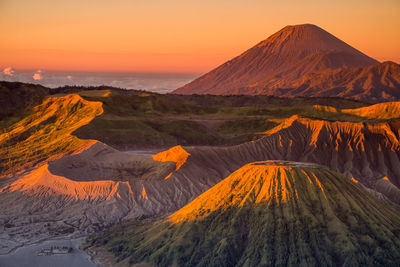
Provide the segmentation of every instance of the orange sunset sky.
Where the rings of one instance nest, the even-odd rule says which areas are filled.
[[[67,0],[0,0],[0,68],[11,67],[16,69],[86,71],[157,72],[173,72],[204,73],[244,51],[287,25],[294,24],[311,23],[319,26],[370,56],[381,61],[390,60],[400,63],[400,0],[345,0],[329,1],[307,0],[303,1],[291,0],[204,0],[200,1],[182,0]]]

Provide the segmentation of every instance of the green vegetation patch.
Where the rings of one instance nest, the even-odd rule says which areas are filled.
[[[20,83],[18,82],[0,82],[0,131],[19,121],[30,114],[31,114],[33,107],[40,104],[49,93],[49,89],[40,85]]]
[[[177,101],[174,101],[162,95],[152,95],[154,94],[147,95],[135,94],[129,95],[112,93],[108,98],[97,99],[105,104],[103,106],[106,113],[121,116],[148,115],[179,114],[177,115],[188,114],[208,114],[216,112],[216,108],[196,106]]]
[[[335,220],[330,217],[323,218],[317,214],[327,212],[317,204],[310,208],[293,206],[289,205],[269,206],[246,206],[242,208],[230,208],[216,212],[203,219],[176,224],[163,221],[153,221],[131,222],[116,226],[98,237],[92,237],[86,245],[104,247],[113,254],[118,262],[128,258],[130,264],[151,263],[160,266],[171,266],[174,262],[181,266],[343,266],[346,262],[352,266],[397,266],[397,260],[400,256],[400,240],[395,235],[395,227],[387,224],[380,226],[384,231],[374,226],[375,222],[365,215],[360,215],[354,220],[358,222],[347,231],[341,226],[335,229],[332,224]],[[314,210],[316,214],[307,213],[306,209]],[[342,219],[344,224],[348,224],[349,219]],[[295,209],[299,213],[292,213]]]
[[[218,127],[217,131],[222,134],[236,135],[253,133],[262,132],[270,129],[276,126],[278,124],[267,119],[239,119],[237,120],[229,120],[222,123],[218,125]]]
[[[91,123],[80,128],[73,133],[73,134],[82,139],[94,139],[112,145],[112,146],[124,148],[128,144],[159,146],[168,145],[174,142],[172,138],[158,131],[149,125],[146,121],[140,120],[110,120],[99,118],[95,118]]]
[[[0,87],[1,100],[8,100],[0,106],[0,129],[4,129],[24,118],[32,112],[32,106],[39,104],[45,97],[75,93],[91,101],[102,101],[104,113],[87,125],[75,132],[78,137],[86,139],[95,139],[120,149],[180,145],[234,145],[259,138],[258,132],[264,132],[275,126],[270,119],[279,118],[286,118],[297,115],[316,119],[350,121],[366,121],[366,119],[352,115],[315,109],[312,105],[329,105],[339,110],[343,108],[356,108],[368,105],[358,101],[335,98],[282,98],[262,95],[258,96],[175,95],[169,94],[165,95],[135,90],[126,90],[107,86],[89,87],[69,86],[53,89],[31,84],[1,82]]]

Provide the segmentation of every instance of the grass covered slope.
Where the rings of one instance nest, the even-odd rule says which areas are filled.
[[[106,86],[92,87],[64,87],[52,89],[30,84],[2,82],[0,86],[0,96],[5,95],[4,99],[8,99],[10,94],[17,96],[23,95],[24,97],[18,110],[8,110],[6,115],[0,115],[0,129],[3,130],[32,113],[32,107],[40,104],[45,97],[56,96],[65,96],[69,94],[79,94],[84,100],[102,102],[104,113],[76,131],[72,134],[82,139],[95,139],[119,149],[127,150],[129,149],[162,147],[166,148],[177,145],[233,145],[260,138],[257,133],[265,131],[277,125],[271,119],[288,117],[296,114],[304,116],[322,119],[359,120],[358,116],[354,115],[315,110],[313,105],[330,105],[339,110],[363,107],[367,105],[361,102],[336,98],[281,98],[262,95],[258,96],[224,96],[202,95],[164,95],[134,90],[125,90]],[[38,93],[41,98],[35,97]]]
[[[345,109],[341,110],[342,113],[349,114],[365,118],[374,119],[399,119],[400,117],[400,102],[388,102],[386,103],[381,103],[365,107],[353,109]]]
[[[247,164],[167,218],[153,222],[127,223],[112,229],[101,236],[93,239],[91,243],[97,246],[103,246],[114,255],[115,259],[127,265],[142,263],[148,263],[160,266],[169,266],[173,264],[182,266],[397,266],[400,255],[400,213],[372,196],[357,184],[331,169],[313,164],[271,161]]]
[[[87,101],[76,95],[68,95],[61,97],[54,97],[44,100],[42,104],[35,107],[29,115],[20,121],[3,130],[0,136],[0,173],[4,174],[22,168],[28,168],[44,160],[50,160],[89,144],[93,143],[93,141],[83,140],[71,135],[72,132],[88,123],[95,117],[101,114],[103,111],[101,102],[95,102]]]
[[[332,105],[339,109],[364,107],[364,103],[342,99],[314,98],[278,98],[266,96],[220,96],[196,95],[192,96],[164,95],[149,93],[145,94],[136,91],[111,90],[107,97],[94,95],[93,91],[78,91],[84,98],[93,101],[99,101],[103,103],[104,113],[89,124],[77,130],[74,134],[79,138],[99,140],[118,149],[131,149],[151,147],[169,147],[177,145],[234,145],[259,138],[258,132],[263,132],[277,125],[270,118],[284,118],[296,114],[324,119],[360,120],[356,115],[316,111],[312,105]]]

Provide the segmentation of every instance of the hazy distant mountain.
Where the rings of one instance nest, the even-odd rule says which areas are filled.
[[[395,63],[380,63],[355,49],[319,27],[309,24],[288,26],[279,31],[242,54],[186,85],[173,92],[179,94],[215,94],[219,95],[240,94],[248,94],[252,95],[261,94],[284,96],[338,96],[375,101],[400,99],[399,86],[400,76],[399,65]],[[360,72],[363,76],[362,79],[372,81],[366,83],[358,79]],[[390,68],[390,71],[376,71],[384,68]],[[385,93],[379,94],[381,89],[385,89]]]
[[[145,73],[125,72],[121,73],[115,72],[96,72],[74,71],[58,71],[44,70],[40,72],[40,76],[35,80],[32,76],[38,71],[20,70],[15,70],[12,76],[6,74],[0,68],[0,81],[29,83],[38,84],[51,88],[55,88],[65,86],[103,86],[103,85],[127,89],[134,89],[162,93],[168,93],[181,86],[182,86],[191,81],[199,76],[198,74],[178,73]]]

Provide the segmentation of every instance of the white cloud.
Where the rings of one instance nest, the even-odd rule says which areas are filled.
[[[7,67],[1,72],[4,74],[8,76],[14,76],[14,72],[15,72],[13,68],[9,67]]]
[[[38,81],[43,79],[43,74],[41,73],[44,73],[40,70],[39,70],[35,72],[32,77],[33,77],[33,79]]]

